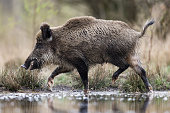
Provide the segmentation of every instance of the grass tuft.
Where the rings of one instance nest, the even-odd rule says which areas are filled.
[[[36,71],[30,71],[23,69],[19,68],[15,68],[20,66],[8,65],[5,69],[1,70],[0,77],[0,85],[6,89],[12,91],[17,91],[21,89],[29,89],[33,90],[38,88],[42,88],[44,84],[45,79],[39,76],[38,75],[39,72],[35,70]]]
[[[159,68],[159,73],[157,68],[155,73],[153,70],[148,70],[147,73],[147,77],[149,81],[153,88],[153,90],[157,91],[170,90],[170,80],[167,75],[167,74],[162,71],[163,70]],[[138,75],[133,72],[129,72],[131,73],[127,74],[127,78],[126,79],[123,83],[124,84],[120,86],[122,87],[119,87],[119,89],[125,92],[145,92],[147,91],[143,82],[139,75]]]
[[[127,74],[127,76],[125,80],[121,86],[122,87],[118,87],[124,92],[146,92],[147,91],[142,80],[141,80],[140,76],[131,71]]]
[[[110,87],[112,82],[111,79],[112,81],[111,77],[112,79],[112,73],[109,71],[104,68],[106,67],[98,66],[94,69],[94,70],[91,76],[89,76],[89,89],[94,90],[101,90],[106,89]]]

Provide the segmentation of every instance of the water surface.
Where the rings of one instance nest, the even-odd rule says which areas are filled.
[[[87,96],[85,96],[82,92],[78,92],[60,91],[62,92],[48,93],[14,93],[0,94],[0,113],[54,113],[106,113],[170,113],[170,92],[154,92],[153,94],[129,93],[131,94],[126,93],[112,92],[92,92]]]

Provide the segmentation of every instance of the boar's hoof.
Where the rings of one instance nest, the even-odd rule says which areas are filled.
[[[88,95],[90,92],[88,89],[84,89],[84,95]]]
[[[112,78],[112,85],[114,85],[116,80],[118,79],[116,78]]]
[[[148,89],[149,93],[153,93],[153,89],[151,85],[148,87]]]
[[[52,88],[48,87],[47,88],[48,93],[49,92],[53,92]]]
[[[47,86],[47,91],[52,92],[52,90],[53,92],[52,87]]]
[[[49,76],[47,86],[47,90],[52,91],[52,87],[54,82],[52,78],[50,77]]]

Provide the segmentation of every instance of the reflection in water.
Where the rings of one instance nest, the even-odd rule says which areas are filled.
[[[151,96],[148,96],[147,94],[147,96],[143,104],[143,105],[140,110],[142,112],[140,113],[145,113],[150,101],[151,101]],[[142,95],[141,94],[141,96],[142,96]]]
[[[53,103],[53,99],[51,98],[49,98],[48,101],[48,106],[51,110],[53,113],[67,113],[67,111],[61,110],[54,107]]]
[[[132,94],[103,92],[93,92],[86,97],[82,94],[79,92],[73,93],[75,92],[71,93],[58,93],[30,94],[22,93],[24,94],[13,93],[15,94],[0,94],[0,113],[53,113],[100,113],[106,113],[104,112],[111,113],[130,113],[128,112],[135,113],[152,113],[150,112],[159,113],[166,112],[168,113],[170,110],[170,102],[169,98],[170,96],[170,92],[165,93],[161,94],[160,93],[156,93],[152,95],[144,94]]]
[[[88,98],[85,98],[85,99],[81,101],[79,109],[79,113],[88,113]],[[50,98],[48,100],[48,106],[51,110],[52,111],[55,113],[67,113],[67,111],[62,110],[58,108],[53,107],[56,105],[53,105],[53,100],[54,99]]]
[[[79,113],[88,113],[88,98],[87,98],[83,100],[80,105]]]
[[[118,106],[116,102],[113,102],[112,105],[112,111],[116,113],[123,113],[121,110]]]
[[[151,102],[153,97],[152,96],[154,95],[144,95],[146,96],[144,100],[143,105],[142,103],[140,107],[138,112],[137,110],[134,112],[145,113],[147,108],[148,108],[149,103]],[[124,113],[120,104],[117,103],[117,101],[114,101],[112,104],[112,111],[115,113]],[[139,104],[141,100],[140,99],[141,99],[143,95],[139,95],[139,98],[137,98],[135,102],[139,102]]]

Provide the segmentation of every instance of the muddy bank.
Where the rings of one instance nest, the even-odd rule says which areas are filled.
[[[16,91],[12,91],[8,90],[4,87],[0,87],[0,92],[3,93],[55,93],[63,91],[68,92],[81,92],[84,90],[82,89],[76,89],[72,87],[64,85],[57,85],[52,88],[52,92],[47,90],[47,88],[46,87],[42,88],[37,88],[33,90],[32,89],[24,88],[19,89],[21,90]],[[110,87],[106,88],[102,90],[95,90],[96,91],[108,91],[109,92],[114,91],[118,91],[118,89],[117,88],[113,88]],[[88,91],[93,92],[94,92],[94,90],[90,90]]]

